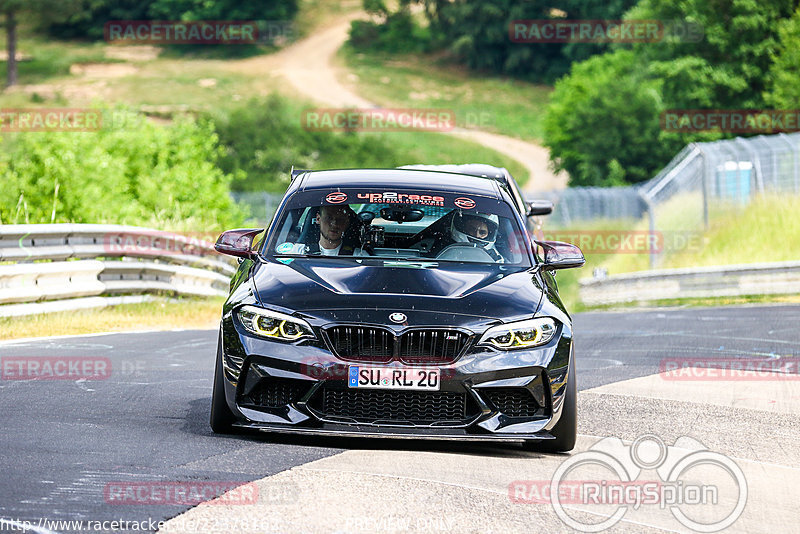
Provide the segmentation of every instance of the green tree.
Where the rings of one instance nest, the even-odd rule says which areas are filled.
[[[800,8],[798,8],[790,19],[782,21],[779,27],[779,45],[772,55],[773,63],[770,68],[768,80],[768,90],[764,97],[767,103],[777,109],[796,109],[800,108],[800,59]]]
[[[260,20],[283,21],[290,20],[296,15],[298,8],[298,0],[216,0],[212,1],[204,0],[150,0],[151,4],[148,10],[149,18],[175,20]]]
[[[6,86],[16,85],[18,78],[18,73],[16,55],[18,38],[17,33],[19,16],[24,13],[31,14],[50,20],[56,20],[61,17],[65,17],[76,10],[78,6],[77,0],[0,0],[0,12],[4,17],[6,34],[7,68],[7,75]]]
[[[553,80],[568,72],[571,63],[608,50],[608,44],[571,43],[521,43],[512,41],[509,35],[509,26],[514,21],[524,19],[621,19],[626,10],[635,4],[635,0],[566,0],[555,4],[541,0],[455,0],[451,2],[443,0],[405,0],[400,4],[413,3],[422,4],[430,25],[432,38],[448,47],[459,59],[473,69],[491,71],[528,79],[543,81]]]
[[[796,4],[796,0],[717,0],[710,2],[703,0],[642,0],[628,13],[627,18],[637,19],[678,20],[696,24],[703,30],[704,38],[695,41],[677,38],[668,38],[659,43],[643,43],[635,46],[638,61],[647,67],[652,75],[663,80],[662,95],[667,106],[677,108],[758,108],[764,105],[763,95],[772,59],[771,55],[778,45],[778,30],[781,21],[790,17]]]
[[[69,0],[78,2],[80,8],[63,21],[55,21],[47,24],[47,29],[50,34],[58,37],[100,39],[104,38],[104,26],[106,22],[116,20],[251,20],[289,21],[296,15],[298,8],[298,0],[106,0]]]
[[[596,56],[573,66],[571,73],[556,84],[544,123],[545,143],[550,149],[557,169],[568,171],[571,185],[622,185],[622,179],[631,184],[650,178],[652,169],[660,165],[676,148],[662,142],[659,120],[662,104],[659,92],[659,81],[648,78],[645,72],[635,62],[634,53],[628,50],[619,50],[612,53]]]
[[[432,49],[434,40],[428,28],[422,28],[416,22],[411,10],[414,0],[400,0],[395,11],[390,10],[383,0],[363,0],[363,7],[372,20],[353,20],[349,34],[349,43],[356,49],[368,49],[394,53],[416,53],[427,52]]]
[[[729,135],[716,132],[683,134],[659,131],[659,114],[666,109],[735,109],[763,107],[767,76],[778,45],[778,28],[782,28],[786,74],[772,73],[775,80],[780,76],[786,87],[797,87],[797,40],[790,44],[797,29],[787,19],[792,9],[792,0],[720,0],[710,3],[699,0],[642,0],[624,16],[628,19],[662,20],[670,28],[675,21],[697,25],[704,31],[701,39],[687,39],[673,31],[660,42],[615,46],[614,52],[573,65],[570,75],[557,84],[546,118],[546,140],[557,166],[570,172],[572,183],[583,185],[608,185],[622,176],[629,183],[651,178],[684,144],[694,141],[713,140]]]
[[[77,0],[79,7],[62,20],[48,22],[43,25],[49,34],[58,38],[100,40],[104,38],[104,26],[108,21],[129,20],[146,20],[150,18],[148,13],[153,0]]]

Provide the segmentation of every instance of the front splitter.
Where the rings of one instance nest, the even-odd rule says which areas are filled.
[[[545,431],[528,434],[472,434],[459,429],[441,429],[427,427],[423,428],[385,427],[378,430],[371,428],[348,428],[343,426],[334,428],[289,427],[281,425],[242,423],[235,423],[234,427],[272,433],[295,434],[337,437],[374,438],[433,440],[445,440],[479,442],[514,442],[518,443],[533,440],[541,441],[555,439],[552,435]]]

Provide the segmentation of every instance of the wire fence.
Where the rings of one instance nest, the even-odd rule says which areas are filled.
[[[600,220],[646,220],[649,231],[697,231],[709,228],[709,219],[715,214],[743,207],[761,194],[800,194],[800,133],[792,133],[689,144],[673,158],[671,162],[652,179],[636,186],[612,188],[577,187],[555,192],[532,193],[529,198],[547,198],[555,203],[554,213],[546,221],[550,227],[572,227]],[[661,252],[651,251],[651,267],[657,266]]]

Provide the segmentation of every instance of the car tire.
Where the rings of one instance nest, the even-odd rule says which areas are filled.
[[[577,392],[575,373],[575,365],[572,361],[568,373],[567,386],[561,416],[559,420],[550,432],[556,438],[551,440],[537,441],[531,441],[526,443],[526,448],[540,452],[567,452],[572,450],[575,446],[577,434]]]
[[[226,401],[224,385],[222,354],[221,337],[218,341],[217,353],[214,377],[210,416],[210,424],[211,428],[214,433],[226,434],[233,433],[233,424],[236,420]]]

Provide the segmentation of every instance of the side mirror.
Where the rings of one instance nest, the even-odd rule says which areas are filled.
[[[548,215],[552,213],[554,206],[552,202],[545,200],[535,200],[528,202],[528,211],[527,216],[537,216]]]
[[[534,243],[542,247],[544,254],[544,263],[541,268],[544,270],[552,270],[581,267],[586,262],[583,253],[577,246],[567,243],[555,241],[542,241],[534,240]]]
[[[214,246],[216,251],[225,254],[232,256],[249,259],[254,258],[256,254],[253,248],[253,242],[256,237],[264,231],[263,229],[238,229],[227,231],[221,234]]]

